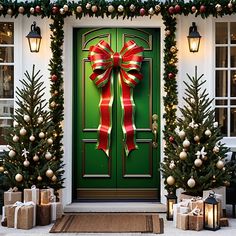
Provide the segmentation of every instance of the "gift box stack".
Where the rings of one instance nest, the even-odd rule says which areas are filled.
[[[2,225],[10,228],[29,229],[33,228],[36,225],[41,225],[39,226],[47,225],[54,221],[62,216],[63,211],[61,202],[56,202],[56,197],[55,197],[53,189],[39,189],[34,186],[30,189],[24,189],[23,193],[17,190],[17,188],[10,189],[6,192],[4,192],[4,202],[2,218]]]
[[[187,230],[193,230],[198,231],[202,230],[204,225],[203,212],[203,199],[200,197],[195,197],[191,198],[186,198],[188,199],[181,198],[181,202],[178,203],[173,205],[173,222],[175,227],[180,229]],[[220,208],[220,213],[222,217],[222,208]],[[219,203],[220,201],[220,195],[218,199]],[[221,226],[225,226],[227,225],[223,225]]]

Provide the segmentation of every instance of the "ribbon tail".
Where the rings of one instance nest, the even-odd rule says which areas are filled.
[[[135,141],[136,128],[134,123],[135,105],[133,99],[133,88],[129,86],[125,83],[121,77],[120,73],[119,78],[120,84],[122,89],[120,90],[122,91],[120,99],[121,99],[122,113],[122,128],[124,137],[125,149],[126,156],[128,156],[131,151],[137,149],[136,140]]]
[[[99,106],[100,110],[100,124],[98,128],[98,138],[97,149],[102,149],[109,158],[110,153],[110,149],[112,122],[112,114],[113,94],[113,79],[111,78],[108,82],[101,90],[100,102]]]

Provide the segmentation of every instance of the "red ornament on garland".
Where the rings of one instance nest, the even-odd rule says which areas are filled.
[[[177,4],[176,6],[175,4],[174,11],[175,13],[179,13],[181,10],[181,6]]]
[[[35,12],[38,13],[42,12],[41,11],[41,7],[37,5],[35,8]]]
[[[175,75],[174,74],[170,72],[168,75],[168,78],[171,79],[175,77]]]
[[[56,82],[58,79],[57,75],[53,74],[51,77],[51,81],[54,82]]]
[[[52,8],[52,12],[53,14],[57,14],[59,11],[58,7],[57,6],[53,6]]]
[[[175,8],[172,6],[171,5],[168,9],[169,14],[174,14],[175,12]]]
[[[201,5],[199,10],[201,14],[202,13],[205,13],[206,11],[206,7],[203,5]]]
[[[169,140],[172,144],[175,140],[173,136],[170,136],[169,139]]]
[[[140,15],[143,16],[147,13],[146,12],[144,8],[141,8],[140,11]]]

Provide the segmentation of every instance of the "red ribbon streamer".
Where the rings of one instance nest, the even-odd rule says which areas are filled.
[[[124,136],[125,150],[127,157],[131,151],[137,148],[135,137],[135,132],[136,130],[134,122],[134,117],[135,105],[133,101],[133,88],[144,78],[140,72],[143,59],[142,52],[143,52],[143,48],[139,46],[132,40],[125,43],[120,53],[116,52],[114,53],[109,44],[102,39],[97,45],[90,47],[88,58],[91,62],[93,72],[90,77],[97,87],[101,89],[101,97],[99,106],[100,110],[100,124],[98,128],[98,141],[97,148],[103,150],[109,157],[110,143],[110,138],[112,126],[112,120],[111,113],[112,115],[113,92],[113,75],[114,71],[113,68],[119,68],[119,70],[115,70],[118,74],[120,85],[122,90],[121,101],[123,116],[122,127]]]

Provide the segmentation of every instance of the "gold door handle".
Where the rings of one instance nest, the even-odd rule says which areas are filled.
[[[158,126],[157,122],[158,118],[158,115],[157,114],[153,114],[152,117],[152,122],[153,120],[152,127],[152,132],[154,136],[154,138],[152,144],[153,148],[157,148],[158,145],[157,142]]]

